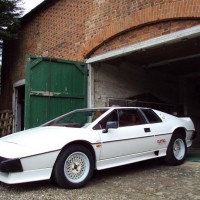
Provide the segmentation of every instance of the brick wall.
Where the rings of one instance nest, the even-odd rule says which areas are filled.
[[[56,0],[51,4],[46,6],[26,17],[26,21],[22,25],[18,41],[7,46],[4,55],[4,60],[2,73],[3,77],[2,84],[3,82],[2,94],[0,98],[0,108],[11,108],[12,104],[12,85],[17,81],[25,78],[25,55],[28,54],[60,58],[68,60],[83,61],[87,57],[113,49],[135,43],[139,40],[143,40],[189,27],[199,23],[200,11],[200,0],[111,0]],[[127,35],[128,39],[124,40]]]
[[[191,27],[199,24],[200,22],[200,21],[196,20],[183,20],[185,21],[179,20],[174,20],[176,21],[172,21],[157,23],[142,27],[138,27],[137,29],[130,30],[126,32],[116,36],[105,42],[91,55],[91,57],[100,54],[119,48],[136,43],[147,40],[151,38],[159,37],[160,36]]]
[[[106,17],[105,22],[99,25],[103,27],[97,27],[97,33],[93,34],[90,41],[86,45],[86,51],[85,57],[89,57],[96,49],[104,45],[108,41],[117,36],[132,29],[136,29],[142,27],[146,27],[162,22],[171,22],[182,19],[182,20],[195,19],[199,25],[200,10],[199,6],[200,2],[199,0],[149,0],[131,1],[127,0],[121,1],[112,1],[103,1],[107,3],[100,5],[102,6],[101,11],[105,14],[100,14]],[[106,6],[110,6],[111,8],[110,12],[107,12]],[[184,29],[184,25],[182,23],[181,27],[177,28],[178,30]],[[96,23],[95,21],[91,21],[91,23]],[[169,32],[173,32],[176,30],[172,30]]]
[[[37,13],[27,21],[22,28],[20,46],[22,47],[21,51],[21,55],[27,53],[52,57],[82,61],[92,53],[95,49],[111,39],[115,37],[129,32],[132,30],[137,32],[143,29],[139,34],[140,36],[139,40],[143,40],[159,35],[165,34],[192,26],[199,23],[198,17],[200,17],[200,7],[199,9],[200,0],[141,0],[137,1],[133,0],[78,0],[75,1],[69,0],[58,0],[53,5],[44,9],[39,13]],[[134,43],[137,39],[130,38],[134,40],[127,43]],[[143,36],[143,31],[145,32],[145,36],[141,39],[141,32]],[[189,19],[193,19],[194,21],[188,22]],[[179,22],[180,18],[181,19],[186,21]],[[147,29],[149,32],[149,36],[147,36]]]

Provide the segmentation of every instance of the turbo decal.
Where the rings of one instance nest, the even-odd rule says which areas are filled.
[[[164,139],[159,139],[161,140],[157,140],[157,144],[161,145],[166,143],[166,140]]]

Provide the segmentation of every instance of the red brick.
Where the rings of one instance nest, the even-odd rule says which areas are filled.
[[[25,55],[30,54],[34,55],[54,57],[68,60],[83,61],[88,57],[102,53],[142,41],[179,30],[191,27],[200,23],[200,0],[140,0],[136,1],[132,0],[78,0],[55,0],[51,6],[45,7],[40,11],[37,12],[24,22],[21,28],[18,42],[16,42],[14,47],[8,45],[4,51],[4,60],[2,84],[3,84],[0,108],[12,108],[12,92],[13,83],[21,79],[25,79]]]

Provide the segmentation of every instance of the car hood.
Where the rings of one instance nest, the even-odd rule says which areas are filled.
[[[40,127],[27,130],[12,134],[4,137],[0,139],[0,156],[8,158],[16,158],[29,156],[37,154],[44,153],[51,151],[60,150],[68,143],[75,140],[85,140],[91,143],[95,143],[99,139],[97,133],[96,135],[94,131],[83,128],[76,128],[56,127],[51,126],[47,127]]]

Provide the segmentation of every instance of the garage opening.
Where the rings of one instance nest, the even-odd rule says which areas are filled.
[[[24,118],[25,100],[25,80],[22,80],[14,84],[14,101],[13,99],[14,107],[14,127],[13,125],[14,132],[15,132],[19,131],[24,130]]]
[[[125,48],[110,52],[91,58],[87,61],[91,66],[90,71],[93,83],[94,86],[90,88],[92,101],[91,106],[109,106],[113,105],[132,106],[141,106],[150,107],[179,116],[187,116],[191,117],[198,132],[200,132],[200,107],[199,103],[200,99],[200,55],[199,51],[200,47],[200,28],[198,25],[197,27],[167,35]],[[200,145],[200,137],[197,137],[195,141],[196,145]]]

